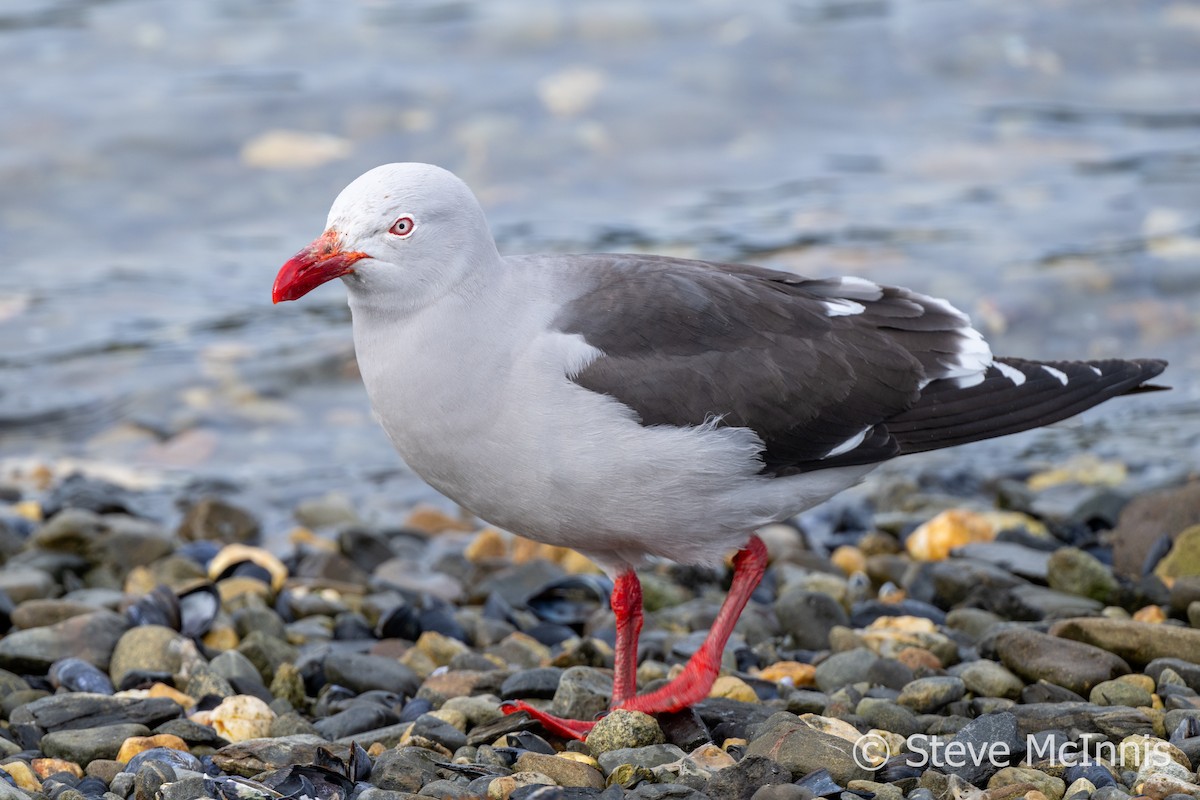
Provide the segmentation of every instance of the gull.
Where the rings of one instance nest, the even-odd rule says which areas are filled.
[[[1040,361],[996,356],[966,316],[944,300],[855,277],[808,278],[760,267],[647,255],[500,255],[480,204],[467,186],[451,172],[428,164],[400,163],[376,167],[353,181],[335,198],[323,233],[282,266],[273,285],[273,302],[295,300],[337,277],[348,289],[357,362],[375,414],[401,458],[430,485],[486,522],[545,543],[577,549],[614,577],[611,605],[616,618],[612,707],[658,714],[682,709],[708,696],[733,627],[767,567],[767,552],[755,529],[790,518],[856,483],[878,464],[896,457],[1009,434],[1056,422],[1118,395],[1157,387],[1145,383],[1166,368],[1162,360]],[[673,681],[640,695],[636,685],[637,640],[642,626],[642,595],[635,569],[652,556],[689,564],[714,564],[734,549],[732,585],[705,641]],[[554,734],[584,739],[595,721],[562,719],[518,701],[504,710],[528,712]]]

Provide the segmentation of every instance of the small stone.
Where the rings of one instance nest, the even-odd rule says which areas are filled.
[[[432,535],[450,532],[468,532],[474,530],[474,525],[462,518],[449,515],[440,509],[426,505],[418,505],[410,514],[405,523],[405,527],[413,530]]]
[[[304,708],[307,702],[306,691],[303,677],[295,665],[285,661],[276,669],[269,688],[270,694],[275,698],[285,700],[294,708]]]
[[[78,763],[56,758],[34,758],[29,764],[39,778],[44,779],[57,773],[66,772],[74,775],[79,778],[84,778],[84,769]]]
[[[57,624],[67,619],[96,611],[96,607],[90,604],[60,599],[50,599],[36,598],[23,601],[12,610],[11,619],[13,626],[18,629],[30,629]]]
[[[220,736],[234,743],[268,736],[271,723],[277,716],[266,703],[256,697],[248,695],[235,695],[227,698],[211,712],[209,723]]]
[[[656,720],[651,716],[640,712],[618,709],[599,720],[587,737],[588,748],[595,755],[620,748],[637,747],[665,743],[665,738]]]
[[[384,690],[410,697],[416,694],[422,683],[413,670],[391,657],[356,653],[340,653],[326,658],[324,662],[325,675],[329,681],[346,687],[357,693],[375,690]]]
[[[986,542],[994,539],[996,531],[992,521],[982,514],[964,509],[946,510],[920,526],[910,534],[905,543],[908,553],[917,561],[938,561],[946,559],[954,548],[973,542]]]
[[[246,511],[216,498],[203,498],[188,510],[176,534],[183,540],[209,540],[230,543],[249,543],[257,540],[260,529],[258,521]]]
[[[1047,570],[1047,579],[1050,587],[1056,590],[1093,599],[1105,603],[1118,588],[1118,584],[1111,570],[1091,554],[1077,548],[1065,547],[1054,551],[1049,560]]]
[[[536,772],[550,777],[557,785],[567,787],[584,787],[603,789],[605,785],[604,777],[598,768],[557,755],[547,755],[531,752],[523,752],[513,767],[518,772]]]
[[[1120,657],[1134,664],[1144,664],[1161,657],[1180,658],[1193,663],[1200,663],[1200,630],[1174,625],[1160,625],[1134,621],[1103,618],[1075,618],[1061,620],[1053,625],[1050,631],[1052,635],[1089,644]]]
[[[767,757],[777,762],[797,776],[803,776],[822,768],[826,768],[835,782],[844,786],[847,781],[868,779],[871,775],[855,761],[854,741],[819,730],[792,714],[782,712],[774,715],[764,723],[758,735],[748,745],[745,755]],[[855,739],[859,738],[855,730]]]
[[[665,743],[634,747],[626,747],[613,749],[599,754],[597,764],[603,773],[609,774],[622,765],[626,765],[649,769],[677,762],[686,757],[686,753],[677,746]]]
[[[721,676],[716,679],[709,693],[708,697],[722,697],[748,703],[759,703],[758,695],[746,682],[735,676]]]
[[[1167,620],[1167,616],[1162,606],[1156,605],[1148,605],[1139,609],[1133,614],[1132,619],[1137,622],[1153,624],[1161,624]]]
[[[22,761],[12,761],[0,765],[0,769],[11,775],[17,787],[32,792],[41,790],[42,784],[38,777],[30,766]]]
[[[784,591],[775,602],[774,606],[780,629],[789,636],[797,648],[817,650],[828,648],[830,631],[836,626],[849,626],[849,617],[845,609],[833,598],[825,593],[797,587]]]
[[[734,765],[713,773],[705,788],[705,793],[715,798],[729,798],[729,800],[745,800],[759,797],[760,788],[775,785],[791,785],[792,773],[781,765],[766,757],[746,755]],[[812,800],[810,795],[805,800]]]
[[[553,706],[556,714],[569,719],[591,719],[608,710],[611,703],[612,687],[612,678],[604,672],[593,668],[580,666],[569,668],[563,671],[554,695]]]
[[[170,628],[158,625],[140,625],[125,632],[117,642],[112,654],[109,671],[114,683],[119,687],[126,676],[130,672],[178,673],[181,665],[181,653],[180,646],[184,639],[181,634]]]
[[[916,680],[906,686],[901,692],[897,700],[899,704],[911,709],[917,713],[932,713],[963,697],[966,691],[964,682],[961,678],[950,676],[934,676]]]
[[[839,545],[830,555],[830,561],[847,576],[866,572],[866,557],[859,548],[849,545]]]
[[[821,691],[830,692],[848,685],[866,681],[868,674],[880,657],[866,647],[861,647],[831,655],[816,666],[815,673],[816,684]]]
[[[553,779],[546,775],[535,772],[516,772],[511,775],[494,778],[489,783],[487,789],[487,796],[489,800],[508,800],[516,790],[527,786],[548,785],[555,785]]]
[[[187,680],[186,688],[188,695],[199,699],[209,696],[224,698],[237,694],[231,684],[208,665],[204,664],[193,669]]]
[[[965,688],[974,695],[985,697],[998,697],[1017,700],[1025,683],[1002,664],[983,659],[956,666],[951,672],[963,680]]]
[[[811,664],[793,661],[779,661],[762,669],[757,677],[772,682],[785,684],[797,687],[808,687],[816,685],[816,668]]]
[[[151,736],[141,737],[131,737],[125,740],[116,756],[116,761],[127,762],[136,755],[150,749],[161,747],[187,752],[189,751],[188,745],[179,737],[171,734],[156,734]]]
[[[995,773],[988,782],[987,789],[992,790],[1012,785],[1031,784],[1050,800],[1062,800],[1066,784],[1061,779],[1032,768],[1010,766],[1001,769]]]
[[[283,663],[296,663],[299,653],[298,649],[286,642],[261,631],[254,631],[242,640],[235,652],[240,653],[255,667],[259,674],[258,683],[265,684]]]
[[[1012,713],[1001,712],[983,715],[971,721],[955,734],[954,739],[967,752],[986,752],[999,754],[1002,750],[1006,750],[1012,763],[1018,763],[1025,750],[1025,740],[1019,728],[1017,717]],[[997,772],[1001,765],[998,760],[990,757],[976,759],[966,758],[961,765],[949,764],[941,768],[946,772],[977,786]]]
[[[496,529],[492,527],[486,527],[477,533],[464,551],[464,556],[470,561],[475,563],[501,559],[508,556],[509,548],[504,536]]]
[[[1028,681],[1045,680],[1081,694],[1088,693],[1096,684],[1130,672],[1128,664],[1116,655],[1094,646],[1026,629],[1002,631],[994,641],[994,647],[1004,665],[1016,674]]]
[[[1150,706],[1152,701],[1152,693],[1141,686],[1136,685],[1124,680],[1117,679],[1102,682],[1093,687],[1089,695],[1090,702],[1100,705],[1109,706],[1130,706],[1135,707]]]
[[[95,759],[113,759],[117,754],[127,738],[148,735],[150,731],[144,724],[116,724],[97,728],[84,728],[56,731],[42,736],[40,748],[48,756],[86,765]]]
[[[112,653],[119,639],[130,626],[125,616],[104,610],[72,617],[56,624],[39,628],[9,632],[0,641],[0,667],[22,673],[45,675],[53,663],[61,659],[73,657],[79,658],[103,670],[108,670]]]
[[[1170,579],[1200,574],[1200,525],[1192,525],[1178,532],[1168,553],[1155,566],[1154,573],[1161,578]]]
[[[421,633],[415,644],[415,648],[429,657],[436,666],[446,666],[458,655],[469,652],[469,648],[462,642],[437,632],[428,630]]]

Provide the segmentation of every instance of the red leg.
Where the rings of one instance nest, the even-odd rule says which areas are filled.
[[[636,680],[638,641],[643,622],[643,600],[641,586],[634,570],[627,570],[616,578],[611,596],[611,605],[616,617],[616,632],[612,705],[617,707],[636,694]]]
[[[706,698],[719,672],[722,654],[739,616],[762,578],[767,565],[766,547],[758,537],[752,535],[747,544],[734,558],[734,574],[730,590],[704,643],[688,662],[681,674],[667,685],[646,695],[635,695],[637,638],[642,624],[640,583],[631,571],[619,575],[612,594],[614,612],[617,616],[617,644],[615,658],[614,697],[613,707],[654,714],[679,710]],[[519,701],[510,701],[500,707],[507,714],[523,710],[554,734],[583,740],[595,725],[594,721],[568,720],[548,714]]]
[[[764,543],[756,536],[751,536],[746,546],[734,557],[734,574],[729,592],[702,646],[689,660],[681,674],[664,687],[648,694],[631,697],[617,707],[653,714],[680,710],[706,698],[719,672],[722,654],[735,625],[754,590],[761,580],[767,565],[767,553]]]
[[[616,577],[611,597],[611,606],[616,616],[616,639],[614,659],[614,673],[612,706],[616,707],[636,693],[636,676],[638,641],[643,622],[642,592],[639,580],[633,570],[627,570]],[[502,710],[507,714],[524,711],[551,733],[568,738],[584,739],[596,722],[566,719],[546,713],[521,701],[511,701],[502,705]]]

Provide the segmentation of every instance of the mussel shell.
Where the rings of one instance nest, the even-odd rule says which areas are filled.
[[[207,795],[220,800],[282,800],[286,796],[271,789],[256,781],[240,777],[210,776],[204,779],[204,787]]]
[[[839,795],[846,790],[832,779],[827,769],[822,768],[803,776],[796,784],[810,791],[814,796],[823,797],[831,797]]]
[[[176,630],[180,630],[180,611],[178,598],[169,587],[159,584],[126,609],[126,616],[134,626],[153,625],[163,626]]]
[[[540,620],[566,626],[579,626],[586,622],[596,611],[607,606],[612,589],[612,583],[607,578],[597,575],[569,575],[546,584],[526,600],[525,604]]]
[[[208,632],[220,609],[220,596],[215,586],[211,584],[203,584],[178,595],[179,631],[191,639],[198,639]]]
[[[555,755],[556,751],[546,740],[531,731],[518,731],[507,735],[509,745],[534,753],[546,755]]]
[[[73,692],[85,692],[108,695],[114,695],[115,689],[108,675],[93,665],[78,658],[70,657],[55,661],[47,672],[53,686]]]

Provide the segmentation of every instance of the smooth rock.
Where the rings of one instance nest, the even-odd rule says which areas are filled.
[[[113,649],[109,669],[110,674],[115,684],[120,685],[128,673],[135,671],[143,671],[173,674],[180,670],[181,660],[181,645],[184,639],[180,633],[164,626],[154,625],[142,625],[128,630],[120,638]]]
[[[703,791],[711,797],[733,800],[752,800],[759,797],[761,788],[777,785],[791,785],[792,775],[788,769],[773,760],[760,756],[746,755],[734,765],[714,772]]]
[[[1061,800],[1065,789],[1066,785],[1061,779],[1032,768],[1009,766],[997,771],[988,782],[987,786],[989,790],[994,790],[1009,786],[1023,784],[1031,784],[1046,797],[1050,800]]]
[[[821,650],[829,647],[829,633],[836,626],[849,626],[849,617],[842,605],[825,593],[794,588],[782,594],[773,605],[782,632],[791,637],[796,648],[812,650]]]
[[[41,740],[40,747],[45,754],[53,758],[59,758],[85,765],[96,759],[115,759],[125,740],[131,737],[146,736],[151,731],[144,725],[127,723],[107,725],[103,727],[61,730],[46,734]]]
[[[177,536],[184,540],[205,540],[232,543],[251,544],[258,539],[260,528],[257,519],[243,509],[219,499],[210,497],[202,499],[190,507],[177,531]]]
[[[1106,603],[1117,589],[1118,584],[1111,570],[1091,554],[1077,548],[1065,547],[1057,550],[1050,556],[1048,564],[1048,582],[1051,588],[1064,592],[1089,598]]]
[[[422,682],[414,671],[395,659],[384,656],[350,653],[341,653],[328,656],[323,663],[327,681],[344,686],[357,693],[373,690],[383,690],[409,697],[414,696],[420,688]]]
[[[1200,662],[1200,630],[1175,625],[1150,623],[1104,618],[1062,619],[1050,628],[1052,635],[1089,644],[1119,656],[1132,664],[1143,665],[1159,658],[1177,658],[1194,663]]]
[[[1120,657],[1090,645],[1025,629],[1014,629],[1001,632],[994,640],[994,647],[1004,665],[1017,675],[1028,681],[1046,680],[1081,694],[1086,694],[1097,684],[1130,672],[1129,665]]]
[[[1017,718],[1012,713],[1000,712],[978,717],[959,730],[952,741],[958,742],[966,753],[987,753],[986,757],[967,757],[961,765],[943,764],[937,767],[948,774],[952,774],[979,787],[994,774],[1004,762],[1003,753],[1009,754],[1007,764],[1019,763],[1025,750],[1025,740],[1019,729]]]
[[[856,763],[854,756],[854,743],[844,738],[817,730],[794,716],[785,712],[773,715],[747,747],[745,755],[766,757],[777,762],[797,776],[803,776],[822,768],[828,769],[831,777],[843,787],[847,781],[869,779],[870,773]]]
[[[77,657],[103,670],[108,670],[111,656],[119,639],[130,626],[125,616],[106,610],[102,610],[73,617],[56,624],[35,629],[10,632],[0,640],[0,667],[20,673],[45,674],[54,662],[64,658]]]
[[[594,668],[579,666],[574,666],[563,671],[554,695],[553,704],[554,713],[567,719],[592,719],[609,709],[612,693],[612,677]]]
[[[967,691],[977,696],[988,697],[1001,697],[1015,700],[1019,698],[1025,684],[1019,677],[1001,664],[985,659],[981,659],[954,666],[950,673],[961,678]]]
[[[609,751],[621,748],[632,748],[665,743],[665,737],[656,720],[651,716],[641,712],[616,709],[598,721],[588,735],[586,740],[589,750],[596,756]]]
[[[834,653],[817,665],[815,676],[817,686],[824,692],[830,692],[847,685],[866,681],[879,656],[867,648],[856,648],[844,652]]]
[[[907,685],[900,693],[897,702],[917,713],[932,713],[962,698],[966,691],[964,681],[960,678],[952,676],[933,676],[915,680]]]
[[[514,769],[519,772],[536,772],[549,776],[557,785],[567,787],[583,787],[603,789],[605,785],[604,777],[598,769],[587,764],[559,756],[528,752],[524,752],[516,761]]]

